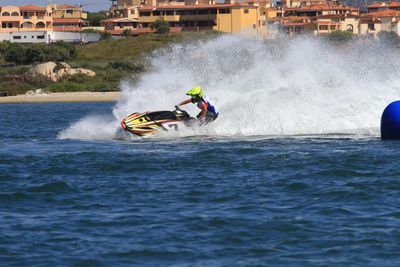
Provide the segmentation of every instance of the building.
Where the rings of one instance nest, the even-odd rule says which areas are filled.
[[[25,6],[1,6],[0,9],[0,26],[1,24],[0,32],[14,32],[23,30],[24,31],[43,31],[52,30],[53,28],[52,10],[50,8],[33,5],[27,5]]]
[[[184,31],[195,30],[193,31],[206,30],[213,30],[232,33],[247,30],[253,31],[258,29],[258,7],[256,6],[245,4],[215,4],[213,5],[191,5],[169,6],[161,6],[153,7],[149,6],[139,7],[139,22],[142,28],[150,28],[152,23],[159,19],[162,19],[168,22],[170,27]]]
[[[316,28],[314,32],[315,35],[322,35],[329,34],[334,31],[338,30],[343,31],[348,31],[354,34],[359,34],[359,27],[360,17],[359,15],[345,14],[337,14],[335,15],[326,15],[318,16],[316,23]]]
[[[87,13],[83,11],[81,6],[62,4],[50,4],[49,7],[51,8],[53,16],[53,24],[54,30],[59,31],[81,31],[83,27],[87,25]]]
[[[399,10],[400,12],[400,2],[378,2],[380,3],[375,3],[367,6],[368,13],[381,11],[390,9],[393,10]]]
[[[73,6],[63,5],[59,5],[60,9],[49,6],[50,7],[45,7],[33,5],[28,5],[24,6],[0,6],[0,41],[8,41],[22,43],[49,43],[58,41],[75,42],[84,43],[98,41],[100,36],[96,34],[81,33],[78,28],[79,24],[72,24],[76,17],[85,18],[85,14],[83,13],[81,8],[77,9]],[[65,24],[60,28],[57,24],[57,19],[53,17],[55,13],[58,14],[59,19],[69,21],[70,24]]]

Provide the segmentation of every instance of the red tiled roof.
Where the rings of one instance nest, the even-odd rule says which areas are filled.
[[[317,21],[318,25],[340,25],[340,23],[332,21],[318,21],[318,23]]]
[[[20,6],[20,11],[46,11],[46,7],[39,6],[30,4],[31,5]]]
[[[400,2],[382,2],[378,3],[375,3],[367,6],[367,8],[371,8],[388,7],[400,7]]]
[[[377,19],[373,20],[374,19],[367,19],[365,20],[360,20],[360,24],[370,24],[368,23],[381,24],[382,22],[382,21]]]
[[[122,22],[138,22],[138,20],[137,19],[123,18],[116,18],[112,19],[103,20],[100,22],[117,22],[115,23]]]
[[[216,4],[214,5],[195,5],[175,6],[147,6],[139,7],[140,12],[141,11],[145,11],[164,10],[177,10],[196,9],[208,9],[229,8],[237,8],[235,7],[242,8],[257,8],[259,7],[245,4]]]
[[[81,27],[73,26],[53,26],[53,30],[57,31],[72,32],[78,32],[82,30],[82,28]]]
[[[318,20],[320,17],[321,19],[338,18],[357,18],[361,17],[359,15],[347,14],[326,14],[328,15],[323,15],[317,16]]]
[[[396,17],[400,16],[400,11],[387,9],[385,10],[375,12],[371,12],[363,15],[363,17]]]
[[[53,18],[53,22],[56,23],[79,23],[84,22],[83,20],[74,18]]]
[[[330,5],[314,4],[316,5],[311,5],[306,7],[292,8],[286,8],[283,10],[288,11],[309,11],[334,10],[345,10],[356,11],[359,9],[348,6],[336,5]]]
[[[59,9],[82,9],[81,7],[76,5],[60,4],[56,4],[54,7],[54,8]]]

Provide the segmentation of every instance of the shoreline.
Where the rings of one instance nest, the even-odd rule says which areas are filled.
[[[119,98],[120,92],[63,92],[61,93],[48,93],[38,94],[28,94],[13,96],[0,97],[0,104],[21,103],[54,103],[77,102],[116,102]]]

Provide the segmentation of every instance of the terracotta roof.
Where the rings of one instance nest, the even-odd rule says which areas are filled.
[[[82,30],[82,28],[81,27],[73,26],[53,26],[53,30],[57,31],[70,32],[78,32]]]
[[[235,4],[225,4],[205,5],[195,5],[175,6],[147,6],[139,7],[139,11],[145,11],[164,10],[177,10],[198,9],[208,9],[229,8],[259,8],[256,6],[249,5],[245,4],[241,4],[237,3]]]
[[[363,17],[395,17],[400,16],[400,11],[387,9],[385,10],[375,12],[371,12],[363,15]]]
[[[356,11],[359,9],[348,6],[336,5],[329,5],[315,4],[306,7],[292,8],[286,8],[283,10],[288,11],[312,11],[331,10],[345,10]]]
[[[84,22],[84,20],[73,18],[53,18],[53,23],[79,23]]]
[[[59,9],[82,9],[82,7],[76,5],[60,4],[56,4],[54,7],[54,8]]]
[[[376,19],[369,18],[365,19],[360,20],[360,22],[358,23],[363,24],[368,24],[372,23],[377,24],[381,24],[382,22],[383,21]]]
[[[289,26],[287,27],[294,26],[303,26],[307,24],[308,24],[310,23],[298,22],[288,22],[286,23],[285,23],[281,26]]]
[[[359,15],[347,14],[326,14],[328,15],[323,15],[317,16],[317,19],[322,19],[339,18],[357,18],[361,17]]]
[[[340,25],[340,23],[332,21],[318,21],[317,24],[320,25]]]
[[[123,18],[116,18],[112,19],[103,20],[100,22],[116,22],[114,23],[123,22],[138,22],[138,20],[137,19]]]
[[[46,7],[34,5],[30,4],[31,5],[20,6],[20,11],[46,11]]]
[[[391,8],[389,7],[400,7],[400,2],[383,2],[379,3],[375,3],[367,6],[367,8],[374,8],[387,7]]]

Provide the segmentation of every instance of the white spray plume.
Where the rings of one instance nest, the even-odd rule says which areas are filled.
[[[224,35],[212,40],[178,44],[158,51],[152,55],[150,59],[152,70],[144,74],[135,86],[127,82],[121,82],[121,99],[112,110],[116,120],[114,123],[108,123],[109,127],[118,127],[120,120],[131,113],[158,110],[172,110],[174,106],[186,98],[185,92],[198,84],[203,87],[207,95],[215,100],[220,110],[220,116],[212,125],[199,129],[179,133],[179,135],[191,134],[225,136],[322,134],[333,133],[378,134],[380,118],[383,109],[391,102],[398,99],[400,92],[400,59],[395,52],[373,41],[360,41],[340,46],[333,46],[315,38],[303,38],[276,40],[262,40],[236,35]],[[81,138],[82,134],[96,137],[102,129],[90,124],[90,120],[85,119],[65,131],[71,137]],[[183,107],[194,116],[200,111],[193,105],[188,105]],[[114,131],[104,127],[105,137]],[[91,129],[84,130],[82,124]]]

